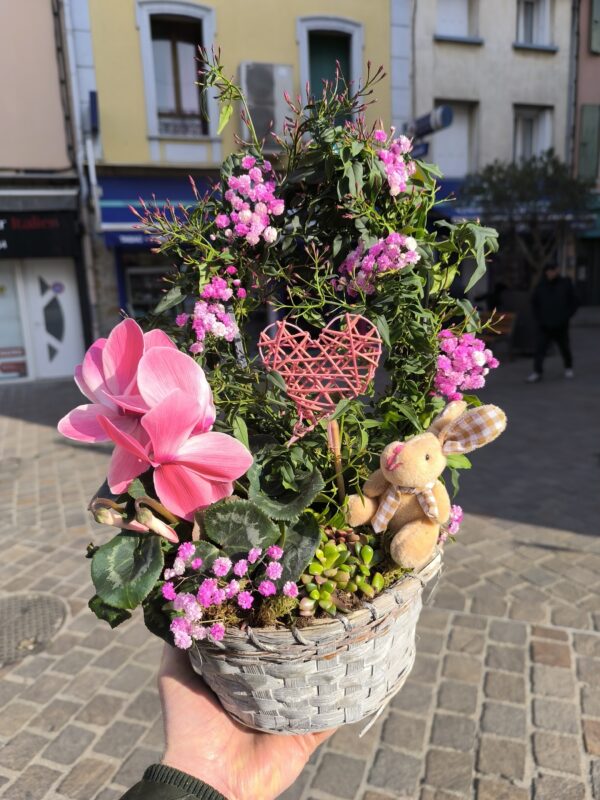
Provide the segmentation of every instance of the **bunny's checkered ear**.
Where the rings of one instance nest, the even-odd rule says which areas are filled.
[[[434,418],[427,430],[437,436],[440,436],[444,430],[455,420],[465,412],[467,408],[467,403],[463,401],[452,401],[446,405],[442,411]]]
[[[468,410],[441,432],[440,437],[443,444],[443,453],[447,455],[459,453],[468,453],[489,443],[498,437],[506,429],[506,415],[501,409],[493,405],[485,405]]]

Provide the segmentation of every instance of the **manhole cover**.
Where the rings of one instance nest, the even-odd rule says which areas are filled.
[[[44,649],[45,644],[51,640],[63,624],[66,614],[66,606],[60,598],[47,595],[16,595],[8,598],[0,598],[0,667],[18,661],[28,655]]]

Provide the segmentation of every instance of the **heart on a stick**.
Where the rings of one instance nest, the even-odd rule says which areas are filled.
[[[346,314],[335,319],[324,328],[317,339],[313,340],[309,333],[286,321],[278,321],[263,330],[259,338],[259,351],[265,367],[271,371],[277,371],[285,381],[287,393],[297,406],[299,420],[294,430],[297,437],[307,432],[320,420],[332,413],[340,400],[359,396],[364,393],[373,378],[381,356],[382,342],[376,327],[369,320],[359,315]]]

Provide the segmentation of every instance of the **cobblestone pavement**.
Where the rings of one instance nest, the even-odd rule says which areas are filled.
[[[420,620],[417,661],[409,681],[371,732],[359,740],[357,726],[342,728],[315,756],[284,800],[448,800],[465,797],[480,800],[599,800],[600,794],[600,547],[598,520],[600,357],[597,329],[576,330],[579,372],[574,382],[562,381],[557,358],[549,360],[547,382],[532,387],[522,384],[529,365],[522,361],[510,363],[490,379],[489,398],[507,409],[511,427],[499,442],[474,456],[476,470],[464,476],[461,503],[470,511],[458,544],[446,548],[445,569],[437,593]],[[85,608],[90,593],[89,564],[81,556],[93,532],[84,510],[91,493],[101,483],[107,460],[107,451],[62,442],[52,427],[59,415],[77,401],[76,393],[67,382],[0,388],[0,494],[2,546],[0,597],[17,592],[41,592],[64,598],[70,612],[63,628],[46,649],[0,671],[0,796],[16,800],[114,800],[140,776],[145,765],[160,757],[162,739],[154,669],[161,649],[138,620],[111,632]]]

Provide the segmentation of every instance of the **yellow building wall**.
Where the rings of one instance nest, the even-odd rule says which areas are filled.
[[[321,15],[348,19],[362,24],[364,33],[363,72],[368,60],[387,69],[390,63],[390,21],[388,0],[272,0],[219,0],[209,5],[215,9],[216,23],[215,47],[221,47],[221,55],[227,74],[237,78],[240,61],[255,61],[293,65],[295,92],[300,92],[299,59],[299,46],[296,40],[296,22],[298,17]],[[101,128],[103,163],[129,165],[158,164],[151,157],[148,135],[139,31],[136,25],[136,0],[89,0]],[[388,125],[391,117],[390,78],[386,77],[376,88],[377,106],[368,108],[366,116],[369,123],[381,118]],[[206,147],[206,161],[193,166],[214,166],[234,149],[233,133],[239,131],[239,124],[233,121],[223,133],[221,153],[213,153],[210,144]],[[209,3],[197,3],[205,8]]]

